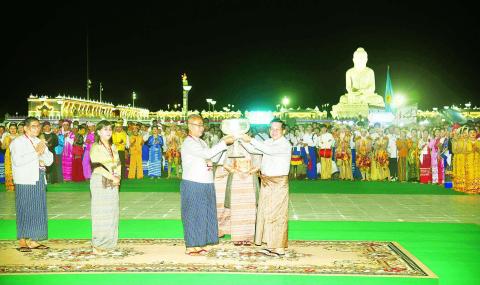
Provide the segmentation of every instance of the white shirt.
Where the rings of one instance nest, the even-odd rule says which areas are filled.
[[[15,184],[34,185],[39,181],[39,171],[40,161],[42,161],[44,165],[49,166],[53,163],[53,154],[46,147],[43,154],[39,156],[36,151],[35,148],[40,141],[38,137],[29,138],[25,135],[22,135],[13,140],[10,146],[12,165],[12,170],[14,182]],[[47,182],[45,178],[45,185]]]
[[[293,148],[296,148],[299,152],[301,148],[302,147],[304,146],[300,144],[301,137],[299,136],[294,136],[292,135],[290,140],[290,144],[291,143]]]
[[[283,136],[290,142],[292,142],[292,139],[296,139],[295,138],[294,134],[290,133],[288,133]]]
[[[333,147],[334,143],[335,142],[332,134],[327,132],[328,133],[320,134],[321,135],[317,137],[317,140],[316,145],[321,149],[330,149]]]
[[[425,141],[424,139],[420,139],[418,145],[419,150],[420,148],[420,153],[421,155],[425,155],[428,154],[428,147],[429,139],[428,139]]]
[[[310,147],[314,147],[315,145],[316,135],[313,133],[305,133],[302,138],[304,143],[308,145]]]
[[[150,136],[150,133],[147,131],[143,131],[142,137],[143,137],[144,142],[147,142]]]
[[[388,139],[388,146],[387,148],[389,155],[390,158],[397,158],[397,148],[396,141],[398,137],[394,134],[389,134],[387,135]]]
[[[199,183],[213,183],[214,179],[213,174],[213,169],[207,165],[207,160],[211,160],[214,156],[227,149],[227,147],[224,141],[222,141],[218,144],[213,146],[212,148],[208,148],[206,142],[201,139],[188,136],[184,141],[181,147],[182,168],[183,170],[181,179]]]
[[[291,151],[291,145],[286,138],[282,136],[282,137],[276,140],[270,139],[263,142],[259,141],[255,139],[251,140],[250,144],[242,143],[249,152],[256,153],[254,150],[258,150],[263,156],[261,166],[261,173],[266,176],[281,176],[288,175],[290,169]]]
[[[350,139],[350,147],[351,149],[355,149],[356,148],[355,143],[355,136],[351,136]],[[359,134],[358,136],[360,136]]]

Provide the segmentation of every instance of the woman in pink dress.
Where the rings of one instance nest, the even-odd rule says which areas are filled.
[[[432,179],[432,183],[444,184],[443,183],[443,178],[444,174],[443,169],[443,160],[440,155],[441,153],[441,149],[442,143],[440,135],[440,130],[436,129],[434,131],[434,137],[430,140],[429,145],[430,150],[431,148],[431,157]]]
[[[85,179],[90,179],[91,175],[90,153],[90,151],[91,147],[95,140],[95,124],[91,123],[92,122],[87,122],[88,133],[87,133],[85,141],[85,147],[82,164],[83,166],[83,174]]]
[[[72,170],[73,160],[73,146],[75,138],[75,134],[70,130],[71,121],[65,120],[62,124],[62,133],[64,136],[64,146],[62,154],[62,170],[64,181],[72,181],[72,174],[73,168]]]
[[[432,179],[431,156],[431,152],[429,144],[429,134],[427,130],[423,130],[422,137],[419,141],[418,147],[420,152],[420,183],[426,184],[431,183]]]

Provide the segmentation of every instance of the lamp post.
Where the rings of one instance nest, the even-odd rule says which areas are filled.
[[[92,83],[90,79],[87,79],[87,100],[90,100],[90,96],[89,93],[90,95],[89,89],[90,91],[91,85]]]
[[[215,112],[215,107],[216,101],[212,100],[211,102],[213,111]]]
[[[465,104],[466,109],[468,110],[467,113],[467,118],[471,117],[470,116],[470,114],[471,102],[469,102]]]
[[[100,102],[102,102],[102,93],[103,89],[102,84],[100,81],[99,94]]]
[[[134,90],[132,93],[132,107],[135,108],[135,107],[134,103],[137,97],[136,98],[136,94]]]
[[[208,110],[210,113],[210,108],[212,100],[211,98],[207,98],[206,101],[208,105]]]
[[[187,119],[188,115],[188,94],[189,92],[192,88],[192,86],[188,84],[187,76],[185,72],[181,77],[182,78],[183,96],[183,115],[185,120]]]

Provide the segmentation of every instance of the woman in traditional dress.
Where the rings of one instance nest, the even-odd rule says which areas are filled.
[[[355,126],[352,130],[352,135],[350,139],[350,144],[352,160],[352,172],[353,178],[354,180],[358,180],[362,178],[362,175],[357,165],[357,156],[356,143],[357,139],[360,135],[360,131]]]
[[[336,146],[335,151],[336,163],[340,172],[339,179],[344,180],[353,180],[352,167],[352,158],[350,144],[350,133],[347,129],[343,128],[338,131],[338,136],[336,136],[335,145]]]
[[[158,126],[152,126],[152,135],[148,138],[147,143],[149,151],[148,172],[148,176],[152,178],[157,178],[161,177],[162,165],[163,158],[162,153],[164,142],[163,137],[159,133]]]
[[[308,163],[307,153],[306,153],[305,149],[300,141],[302,136],[299,130],[295,130],[290,139],[290,142],[292,145],[291,168],[290,166],[290,177],[293,179],[302,179],[306,177],[306,167]]]
[[[301,142],[305,149],[307,156],[307,169],[306,173],[307,179],[318,179],[317,164],[317,154],[315,146],[315,142],[317,137],[313,131],[313,127],[310,125],[306,125],[305,132],[302,137]]]
[[[375,144],[374,153],[374,159],[376,167],[376,179],[382,181],[388,180],[390,176],[389,163],[388,150],[387,152],[388,142],[388,137],[384,134],[383,130],[379,128],[377,131],[378,137]]]
[[[76,182],[80,182],[85,180],[82,161],[82,157],[84,153],[83,145],[84,143],[84,139],[83,135],[84,131],[84,127],[80,125],[78,133],[75,135],[75,139],[72,151],[73,155],[72,172],[72,181]]]
[[[112,136],[113,143],[114,143],[119,154],[120,159],[122,168],[122,174],[123,178],[127,178],[128,177],[127,168],[129,166],[129,162],[127,162],[127,148],[128,138],[127,134],[123,128],[122,126],[123,122],[124,121],[120,120],[116,122],[115,121],[114,130]]]
[[[223,151],[212,159],[214,174],[215,193],[216,199],[216,205],[218,225],[218,237],[224,237],[225,235],[230,233],[230,208],[225,208],[225,198],[227,183],[229,179],[229,173],[223,166],[225,159],[226,155],[226,151]]]
[[[112,127],[110,122],[103,120],[96,125],[95,141],[90,151],[90,156],[92,164],[92,175],[90,180],[91,202],[92,234],[92,245],[94,254],[102,254],[107,251],[116,247],[118,239],[119,201],[119,196],[118,192],[121,176],[121,165],[118,153],[115,146],[112,142]]]
[[[362,175],[362,181],[370,180],[371,155],[372,147],[371,139],[368,135],[368,131],[364,129],[361,133],[361,136],[358,137],[356,143],[356,157],[357,167],[359,168]]]
[[[401,182],[406,182],[407,180],[407,166],[408,146],[408,142],[406,138],[406,133],[402,130],[400,133],[400,137],[396,140],[397,151],[398,165],[397,163],[398,169],[398,180]]]
[[[167,145],[166,158],[168,162],[168,169],[167,178],[171,177],[172,168],[174,168],[176,173],[177,178],[180,178],[180,173],[179,168],[181,167],[180,164],[180,139],[178,135],[177,134],[176,128],[175,126],[171,126],[169,131],[171,132],[166,136]]]
[[[369,136],[371,140],[370,167],[370,181],[375,181],[379,180],[379,178],[378,171],[379,173],[378,164],[376,159],[377,147],[378,136],[377,132],[375,132],[369,131]]]
[[[431,151],[429,143],[430,138],[429,137],[429,133],[426,129],[422,133],[422,137],[419,141],[418,147],[420,151],[420,183],[426,184],[432,182],[432,172],[431,165],[432,167],[431,158]]]
[[[429,147],[431,151],[430,155],[431,155],[432,182],[438,184],[443,184],[444,173],[444,169],[443,160],[440,156],[442,152],[442,146],[443,146],[439,129],[435,129],[433,133],[434,137],[429,141]]]
[[[463,137],[462,128],[459,128],[454,131],[452,142],[453,162],[452,178],[453,182],[453,189],[457,191],[463,192],[465,189],[465,152],[466,142]]]
[[[87,122],[88,133],[86,134],[85,139],[85,146],[84,153],[82,161],[83,170],[83,174],[85,179],[90,179],[91,175],[90,151],[91,147],[94,142],[95,138],[95,124],[91,122]]]
[[[73,159],[73,146],[75,138],[75,134],[70,130],[71,121],[65,120],[62,124],[62,132],[64,139],[64,145],[62,153],[62,167],[63,177],[64,181],[72,181],[72,175],[73,167],[72,169]]]
[[[57,135],[58,141],[57,146],[54,147],[54,153],[53,151],[54,157],[54,163],[56,168],[57,178],[57,182],[60,183],[64,182],[63,175],[62,155],[64,146],[64,136],[61,131],[61,128],[58,126],[54,126],[54,128],[53,133]]]
[[[468,129],[468,138],[466,142],[465,168],[465,193],[477,193],[479,189],[479,183],[476,178],[479,175],[475,173],[477,172],[476,162],[478,162],[478,152],[479,152],[477,144],[476,133],[475,129]]]
[[[132,133],[129,137],[130,153],[130,159],[129,172],[128,179],[142,179],[143,177],[142,151],[142,147],[144,143],[143,136],[139,132],[139,124],[133,127]]]
[[[420,164],[419,166],[420,161],[419,159],[418,136],[416,130],[412,129],[410,137],[407,141],[408,152],[407,159],[407,166],[408,172],[407,177],[408,181],[418,182],[419,178],[419,170]]]
[[[477,138],[475,144],[475,149],[474,147],[475,155],[474,159],[475,165],[474,163],[475,169],[475,188],[476,186],[475,192],[476,194],[480,193],[480,141],[478,137],[478,132],[476,132]]]
[[[149,126],[145,124],[142,124],[140,128],[140,132],[139,132],[143,139],[143,144],[141,148],[141,154],[142,164],[143,176],[148,176],[149,164],[149,155],[150,151],[147,142],[150,136]]]
[[[12,166],[10,147],[11,142],[20,135],[17,132],[17,125],[13,123],[11,124],[10,124],[8,129],[9,133],[5,136],[4,141],[1,148],[5,149],[5,186],[7,191],[14,191],[15,187],[13,179]]]
[[[231,234],[231,239],[236,246],[243,245],[249,246],[253,244],[255,232],[256,212],[256,203],[258,195],[259,183],[257,172],[259,172],[261,156],[248,153],[245,149],[241,147],[237,149],[242,157],[231,158],[234,147],[230,146],[227,151],[226,157],[223,166],[229,173],[225,194],[224,207],[230,209],[230,228],[224,233]]]

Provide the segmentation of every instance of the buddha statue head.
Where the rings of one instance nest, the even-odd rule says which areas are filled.
[[[353,57],[354,67],[357,69],[364,69],[368,60],[368,55],[366,51],[361,47],[360,47],[354,52]]]

